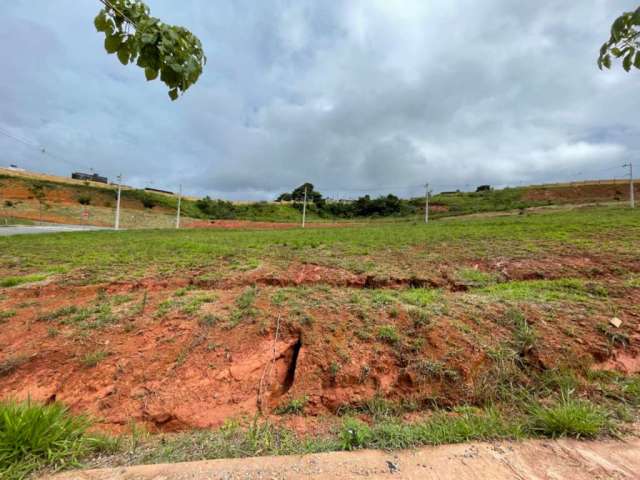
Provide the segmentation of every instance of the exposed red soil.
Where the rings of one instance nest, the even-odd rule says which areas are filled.
[[[498,302],[477,302],[461,293],[470,286],[455,277],[459,264],[427,269],[421,277],[374,277],[324,265],[294,263],[281,267],[265,265],[252,271],[230,275],[219,280],[202,280],[203,271],[185,272],[170,278],[151,277],[133,282],[82,285],[56,280],[6,290],[10,295],[0,302],[0,310],[15,310],[17,314],[4,322],[0,339],[0,362],[20,358],[16,370],[0,377],[0,398],[13,397],[63,401],[78,412],[88,412],[97,417],[101,428],[113,431],[126,430],[132,421],[145,423],[151,429],[166,431],[219,426],[229,418],[261,412],[268,415],[294,398],[308,398],[305,423],[292,420],[296,429],[316,428],[312,419],[363,403],[377,395],[399,401],[410,401],[419,406],[450,405],[479,402],[478,389],[492,376],[491,361],[487,356],[488,344],[508,340],[511,331],[501,321],[508,306]],[[640,289],[626,288],[616,275],[623,262],[627,271],[640,271],[640,263],[605,256],[563,256],[469,262],[466,266],[496,273],[504,280],[550,279],[564,277],[596,278],[611,285],[609,298],[623,324],[612,332],[627,338],[623,344],[612,344],[600,329],[612,319],[610,307],[550,310],[546,305],[524,304],[521,309],[542,340],[527,355],[527,363],[540,371],[570,362],[631,373],[640,371]],[[349,300],[354,290],[370,288],[405,288],[414,286],[438,286],[446,291],[447,309],[430,317],[425,325],[417,325],[407,310],[401,309],[393,315],[385,306],[365,313]],[[83,330],[76,325],[42,317],[63,307],[92,307],[105,298],[126,294],[132,297],[120,316],[118,322],[99,329]],[[200,314],[186,313],[176,307],[159,315],[159,306],[189,284],[217,296],[215,302],[203,306]],[[303,317],[295,304],[274,304],[270,299],[282,287],[324,286],[322,300],[305,302]],[[231,328],[225,324],[236,308],[236,300],[251,285],[260,286],[254,312]],[[401,344],[385,343],[376,338],[378,326],[389,324],[407,337]],[[93,368],[83,365],[83,357],[99,350],[109,354]],[[207,313],[221,320],[205,326],[200,320]],[[447,366],[445,371],[432,370],[439,365]]]
[[[600,183],[583,184],[577,183],[574,185],[550,186],[546,187],[542,186],[536,186],[525,189],[523,196],[523,200],[530,201],[552,201],[556,203],[564,202],[587,201],[598,201],[628,200],[629,196],[629,187],[628,183]],[[635,183],[635,190],[636,195],[640,194],[640,184]]]

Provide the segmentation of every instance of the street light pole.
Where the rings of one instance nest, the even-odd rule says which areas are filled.
[[[633,171],[633,166],[632,162],[628,162],[630,163],[623,165],[623,167],[629,167],[630,189],[630,208],[635,208],[634,188]]]
[[[120,214],[121,192],[121,188],[122,174],[119,174],[117,178],[118,180],[117,201],[116,209],[115,222],[115,230],[119,230],[120,228]]]
[[[180,224],[181,206],[181,199],[182,187],[180,183],[179,189],[177,205],[176,224],[175,228],[178,229],[180,228]]]
[[[302,228],[305,228],[306,218],[306,214],[307,194],[307,186],[305,186],[304,193],[303,213],[302,218]]]
[[[426,183],[425,186],[425,223],[426,225],[429,221],[429,183]]]

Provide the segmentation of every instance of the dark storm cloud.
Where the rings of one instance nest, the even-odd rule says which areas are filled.
[[[299,1],[189,1],[148,0],[152,13],[172,23],[185,25],[202,39],[209,61],[201,80],[178,101],[171,103],[161,82],[146,82],[139,68],[121,66],[115,57],[106,55],[91,22],[100,5],[94,0],[24,0],[0,4],[3,21],[0,44],[3,73],[0,77],[0,128],[47,149],[51,156],[0,135],[1,163],[19,163],[30,169],[66,174],[71,170],[93,168],[110,176],[122,171],[130,184],[174,188],[181,182],[189,193],[236,198],[267,198],[308,180],[333,196],[355,195],[367,189],[374,195],[388,188],[405,195],[419,195],[426,180],[442,189],[484,183],[502,185],[622,174],[616,170],[602,171],[635,157],[639,148],[637,119],[640,72],[598,71],[594,60],[613,18],[635,2],[593,1],[589,2],[421,1],[356,0],[341,2]]]

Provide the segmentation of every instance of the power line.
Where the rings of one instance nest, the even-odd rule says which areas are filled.
[[[42,153],[46,153],[44,147],[36,145],[22,138],[20,138],[0,128],[0,133],[4,134],[6,136],[26,145],[31,147],[36,148],[42,151]]]

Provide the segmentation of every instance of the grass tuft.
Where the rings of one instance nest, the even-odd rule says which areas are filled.
[[[86,434],[91,422],[87,418],[71,416],[66,408],[60,404],[40,405],[28,402],[21,403],[13,402],[0,402],[0,478],[8,480],[21,480],[36,471],[45,467],[55,471],[63,468],[77,466],[82,458],[95,451],[105,449],[113,444],[104,439]]]
[[[537,405],[532,408],[531,414],[532,420],[531,429],[536,433],[554,438],[558,437],[593,438],[605,430],[609,423],[606,415],[601,408],[585,400],[570,399],[568,395],[564,395],[559,403],[549,406],[541,406]]]

